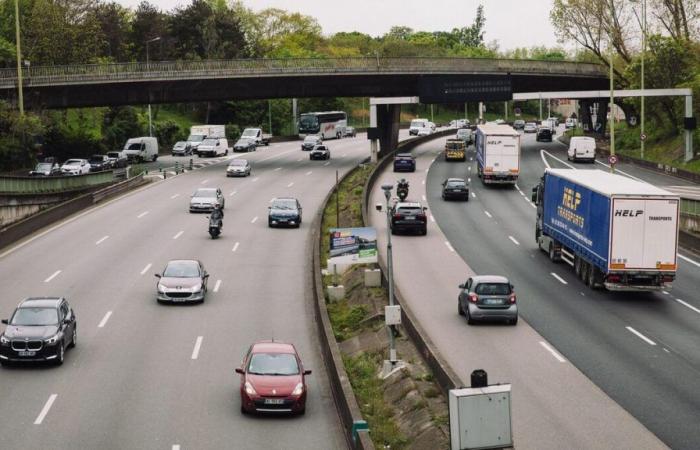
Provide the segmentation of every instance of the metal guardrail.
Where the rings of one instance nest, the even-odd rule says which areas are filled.
[[[21,194],[35,194],[61,192],[82,189],[93,186],[110,183],[115,179],[112,170],[75,176],[37,177],[16,177],[8,176],[0,177],[0,193]]]
[[[35,66],[23,69],[24,85],[28,87],[106,82],[177,80],[181,79],[273,76],[283,74],[314,75],[323,74],[361,74],[365,73],[398,74],[418,73],[423,74],[507,73],[524,75],[531,74],[594,77],[606,77],[604,67],[597,64],[560,61],[518,60],[514,59],[406,57],[379,58],[375,57],[354,57],[350,58],[280,58],[219,60],[142,62],[53,66]],[[0,69],[0,89],[14,88],[17,84],[17,73],[15,69]]]
[[[700,201],[698,200],[685,198],[681,197],[681,214],[693,217],[700,218]]]

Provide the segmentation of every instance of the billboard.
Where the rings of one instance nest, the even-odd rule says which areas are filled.
[[[359,228],[334,228],[330,229],[330,245],[328,265],[337,264],[354,264],[377,263],[377,233],[375,228],[369,227],[361,227]]]

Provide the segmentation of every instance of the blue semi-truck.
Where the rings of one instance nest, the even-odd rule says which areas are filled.
[[[593,289],[604,287],[609,290],[628,291],[656,290],[668,287],[676,276],[680,196],[644,182],[598,170],[546,169],[540,183],[533,189],[532,200],[537,205],[536,240],[539,248],[547,253],[553,262],[564,261],[573,267],[578,277]]]

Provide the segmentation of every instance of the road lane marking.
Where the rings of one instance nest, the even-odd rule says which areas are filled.
[[[260,177],[256,177],[252,179],[251,182],[257,182],[259,178]]]
[[[179,444],[174,444],[171,449],[172,450],[180,450],[180,448],[181,448]]]
[[[680,254],[677,256],[685,261],[690,263],[698,267],[700,267],[700,263],[697,262]]]
[[[312,171],[308,171],[305,175],[307,176],[312,174]]]
[[[324,166],[328,166],[330,164],[330,160],[329,162],[324,163]]]
[[[139,219],[147,215],[148,213],[149,215],[149,211],[145,211],[141,213],[137,216],[137,219]]]
[[[296,151],[295,149],[291,150],[290,150],[273,155],[262,159],[258,162],[261,162],[276,158],[288,153],[290,153]]]
[[[347,155],[347,153],[344,153],[340,156],[342,157],[346,157]]]
[[[422,195],[422,199],[424,202],[427,201],[426,196],[424,195]]]
[[[293,186],[294,184],[294,182],[290,182],[287,186],[289,188]]]
[[[150,264],[149,262],[140,273],[142,275],[144,275],[152,266],[151,262]]]
[[[476,194],[473,192],[471,192],[472,197],[475,198],[476,198]]]
[[[102,328],[104,327],[111,316],[112,315],[112,311],[108,311],[98,325],[98,328]]]
[[[435,219],[433,215],[430,215],[430,220],[433,222],[435,222]]]
[[[492,218],[492,216],[489,212],[485,210],[484,212],[487,217]]]
[[[429,170],[429,168],[426,168],[425,170],[426,174]]]
[[[185,232],[181,230],[182,231],[180,231],[176,234],[173,236],[173,239],[177,239]]]
[[[203,338],[203,336],[197,336],[193,351],[191,357],[192,360],[197,360],[198,356],[201,346]]]
[[[664,290],[661,292],[665,295],[669,295],[671,294],[667,291]]]
[[[283,169],[280,167],[276,168],[272,171],[278,171]]]
[[[232,196],[236,194],[237,192],[237,190],[232,191],[229,195],[230,196]]]
[[[656,344],[655,342],[644,335],[633,328],[629,326],[624,327],[629,331],[636,335],[638,337],[646,342],[650,345],[655,346]]]
[[[270,203],[274,202],[275,198],[271,198],[269,202]]]
[[[98,245],[100,244],[109,238],[109,236],[107,235],[103,237],[94,243],[96,244],[94,245]]]
[[[255,216],[251,221],[251,223],[255,223],[258,219],[258,216]]]
[[[445,241],[445,244],[447,247],[451,252],[455,252],[455,251],[451,244],[447,241]]]
[[[178,197],[179,197],[180,194],[175,194],[173,195],[169,198],[174,199]]]
[[[618,173],[622,174],[632,179],[649,184],[651,184],[644,180],[625,172],[617,168],[616,167],[615,172]],[[604,163],[597,160],[595,160],[595,163],[600,164],[607,168],[607,169],[611,169],[609,165]]]
[[[232,252],[236,252],[239,246],[239,242],[236,242],[233,247],[232,250]]]
[[[700,313],[700,309],[697,308],[682,300],[678,298],[677,298],[674,300],[683,305],[697,313]]]
[[[217,280],[214,287],[213,292],[216,293],[218,292],[221,285],[222,281],[220,278],[219,280]]]
[[[509,236],[509,239],[516,245],[520,246],[520,244],[513,236]]]
[[[202,181],[201,180],[201,184],[207,184],[209,181],[209,179],[206,179]]]
[[[298,160],[297,158],[297,162],[299,162],[303,160],[303,158],[299,158]]]
[[[559,281],[563,284],[566,285],[569,283],[554,272],[551,272],[550,274]]]
[[[35,425],[40,425],[43,421],[45,417],[48,413],[53,404],[57,397],[57,394],[51,394],[40,413],[34,422]]]
[[[54,273],[44,280],[45,283],[47,283],[54,279],[57,276],[61,273],[61,270],[58,270],[54,272]]]
[[[541,151],[541,156],[547,168],[548,168],[552,167],[546,162],[544,155],[545,154],[561,163],[570,168],[575,170],[579,170],[577,168],[571,165],[555,156],[543,149]]]
[[[566,361],[566,359],[561,356],[557,351],[544,341],[539,342],[542,347],[543,347],[550,353],[561,363],[567,362]]]
[[[425,185],[425,180],[426,179],[422,180],[422,185]]]

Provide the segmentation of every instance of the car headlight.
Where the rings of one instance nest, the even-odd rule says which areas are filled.
[[[0,343],[5,344],[9,344],[10,342],[11,341],[7,338],[6,338],[4,334],[2,335],[0,335]]]
[[[201,283],[200,285],[192,286],[191,290],[193,293],[197,293],[201,291],[202,287]]]
[[[45,343],[51,345],[56,343],[59,338],[60,337],[58,333],[57,334],[47,339],[45,339]]]
[[[298,383],[292,392],[291,395],[296,396],[298,396],[302,394],[304,390],[304,387],[302,382]]]
[[[251,395],[257,395],[257,393],[250,382],[246,381],[244,387],[246,394]]]
[[[158,282],[157,289],[160,292],[165,292],[167,288],[163,285],[159,283]]]

